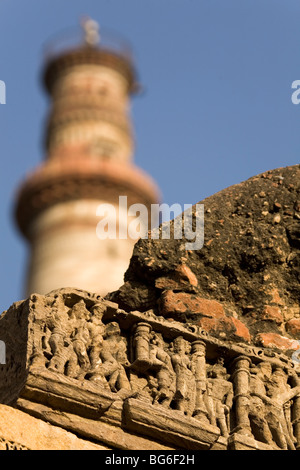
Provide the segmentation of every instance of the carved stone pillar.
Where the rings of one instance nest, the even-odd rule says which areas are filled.
[[[134,362],[132,366],[140,370],[143,369],[143,370],[147,369],[150,365],[150,356],[149,358],[150,350],[150,339],[151,325],[145,322],[140,322],[135,325],[134,329],[133,338],[133,342]]]
[[[251,361],[248,357],[241,355],[234,359],[232,363],[233,374],[232,374],[234,386],[235,414],[236,426],[233,432],[237,432],[241,434],[252,435],[249,418],[249,398],[250,400],[249,391],[249,368]]]
[[[204,342],[199,340],[192,343],[192,363],[196,384],[195,410],[193,415],[195,418],[209,422],[208,418],[208,414],[203,398],[203,396],[206,390],[206,360],[205,356],[206,350],[206,346]]]

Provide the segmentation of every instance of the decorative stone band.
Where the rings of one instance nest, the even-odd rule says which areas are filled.
[[[59,417],[60,426],[68,428],[68,412],[72,415],[72,430],[79,436],[86,431],[87,422],[92,422],[96,429],[92,439],[112,446],[111,439],[99,431],[102,424],[112,426],[121,433],[137,433],[145,438],[180,448],[194,449],[237,448],[242,445],[252,448],[293,449],[299,447],[299,379],[294,363],[284,355],[259,348],[225,341],[212,337],[198,326],[167,320],[151,312],[127,312],[118,308],[117,304],[104,300],[99,296],[75,289],[60,289],[45,296],[35,295],[12,306],[0,319],[0,335],[7,345],[7,363],[0,366],[0,402],[18,407],[56,425]],[[257,405],[258,393],[265,395],[266,411]],[[62,414],[48,412],[49,408],[60,410]],[[126,442],[114,444],[126,448]],[[266,378],[267,369],[271,377]]]
[[[45,70],[44,77],[44,82],[47,90],[51,93],[53,83],[59,74],[64,72],[65,69],[71,66],[83,64],[85,65],[89,64],[104,65],[117,71],[123,75],[126,79],[128,84],[128,93],[134,93],[136,89],[135,72],[132,64],[129,58],[116,53],[99,48],[83,47],[81,49],[71,50],[56,58],[49,62]]]
[[[87,108],[81,108],[60,110],[58,111],[54,110],[50,116],[48,121],[47,138],[47,146],[51,138],[51,134],[58,127],[77,122],[93,121],[97,122],[102,121],[107,122],[116,126],[127,135],[131,135],[132,131],[132,127],[127,117],[122,113],[117,110],[109,110],[106,108],[102,109],[98,107],[85,109]]]
[[[118,197],[125,194],[128,198],[128,205],[135,203],[143,204],[148,208],[153,204],[158,203],[159,194],[155,185],[146,174],[134,165],[124,165],[103,161],[91,161],[82,157],[75,157],[71,159],[54,159],[42,165],[32,174],[28,178],[20,189],[16,206],[16,218],[21,231],[24,235],[28,237],[28,230],[33,219],[44,210],[53,205],[65,201],[84,198],[88,198],[103,200],[103,197],[109,203],[118,204]]]

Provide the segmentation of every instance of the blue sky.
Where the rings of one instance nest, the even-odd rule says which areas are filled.
[[[144,89],[143,94],[132,101],[132,116],[136,138],[135,163],[151,174],[160,187],[165,203],[193,204],[224,188],[269,169],[296,164],[300,162],[300,105],[294,105],[291,100],[293,80],[300,80],[300,2],[295,0],[55,0],[0,0],[0,80],[5,81],[7,89],[6,104],[0,105],[1,227],[0,313],[21,297],[27,250],[25,243],[17,231],[11,214],[16,190],[26,173],[37,165],[45,156],[42,144],[43,128],[48,108],[48,99],[39,81],[43,64],[43,44],[56,33],[78,25],[80,16],[88,15],[97,20],[103,28],[114,30],[129,40],[132,47],[140,81]]]

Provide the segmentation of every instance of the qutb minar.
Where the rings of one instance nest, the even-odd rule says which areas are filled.
[[[130,97],[137,89],[136,76],[131,57],[122,48],[106,47],[100,38],[98,24],[92,20],[88,19],[83,22],[84,39],[80,45],[53,55],[47,60],[43,76],[43,82],[53,101],[47,123],[45,140],[46,160],[32,172],[22,185],[17,198],[16,217],[20,230],[29,243],[28,271],[26,275],[26,295],[36,292],[45,293],[60,287],[76,287],[103,294],[118,288],[123,283],[123,275],[127,268],[135,241],[131,238],[99,240],[95,231],[100,218],[96,216],[98,204],[108,203],[115,206],[118,216],[118,223],[127,225],[128,213],[119,213],[119,196],[126,196],[129,204],[140,203],[150,208],[151,204],[159,202],[158,190],[153,180],[133,163],[134,142],[129,110]]]

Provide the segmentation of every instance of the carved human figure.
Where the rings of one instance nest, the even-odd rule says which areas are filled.
[[[51,334],[50,328],[46,321],[44,325],[37,323],[40,327],[40,334],[34,334],[32,340],[31,344],[32,348],[30,359],[30,363],[31,367],[35,367],[39,368],[41,367],[45,367],[46,363],[46,358],[52,355],[52,352],[49,343],[49,338]],[[5,343],[2,341],[0,341],[0,364],[5,364],[5,356],[6,350]],[[37,300],[37,296],[32,294],[30,304],[31,302],[31,308],[35,311],[35,306],[34,304]],[[36,321],[35,317],[33,321]]]
[[[91,321],[87,325],[89,332],[90,339],[89,342],[89,349],[88,353],[90,362],[90,368],[85,377],[91,381],[96,382],[103,385],[105,389],[109,389],[109,386],[107,382],[103,373],[102,366],[102,361],[100,355],[103,345],[103,337],[105,329],[105,326],[102,321],[103,314],[103,310],[102,306],[96,306],[92,310],[93,315]]]
[[[156,383],[154,395],[154,403],[158,403],[166,407],[169,406],[173,398],[175,391],[175,380],[176,376],[172,366],[170,355],[165,349],[165,343],[161,335],[161,334],[153,332],[151,336],[149,359],[151,366],[150,366],[156,378]]]
[[[173,398],[177,409],[183,412],[188,416],[192,416],[195,408],[196,388],[195,378],[191,369],[192,365],[189,353],[191,348],[190,343],[185,340],[182,336],[176,337],[173,342],[173,351],[171,354],[171,360],[176,377],[175,393]]]
[[[101,368],[104,375],[108,381],[111,390],[115,392],[122,391],[130,391],[131,389],[130,383],[126,374],[125,368],[130,366],[127,356],[127,345],[125,341],[121,336],[120,328],[117,322],[111,322],[106,325],[104,339],[100,353],[100,359],[102,360],[102,364]]]
[[[49,347],[52,354],[52,357],[48,365],[48,369],[51,370],[62,373],[64,373],[65,364],[68,360],[70,353],[69,347],[70,343],[71,326],[70,326],[68,313],[66,312],[64,308],[59,309],[56,304],[53,308],[53,312],[51,316],[47,321],[47,327],[50,332],[48,342]]]
[[[229,413],[232,407],[233,397],[233,384],[228,380],[230,376],[224,366],[224,361],[221,357],[214,365],[208,368],[207,375],[207,392],[205,395],[204,401],[207,407],[210,423],[215,426],[219,427],[221,431],[221,435],[225,437],[229,435]]]
[[[90,313],[87,309],[84,301],[81,300],[73,306],[70,317],[72,322],[73,328],[71,335],[71,343],[72,349],[71,349],[66,370],[66,375],[76,378],[80,380],[84,379],[87,372],[90,366],[89,358],[87,352],[89,345],[90,337],[87,323],[90,318]]]
[[[267,413],[266,406],[266,384],[270,379],[272,372],[272,367],[270,363],[265,361],[253,366],[250,369],[250,379],[249,386],[250,392],[249,417],[253,434],[256,439],[267,444],[273,445],[273,438],[269,424],[266,418]]]
[[[288,417],[287,408],[289,409],[291,399],[300,395],[300,387],[298,386],[291,388],[287,382],[289,377],[281,367],[276,368],[267,384],[268,410],[267,418],[275,440],[276,444],[282,449],[295,450],[295,438],[292,434],[292,430],[290,424],[290,417]]]

